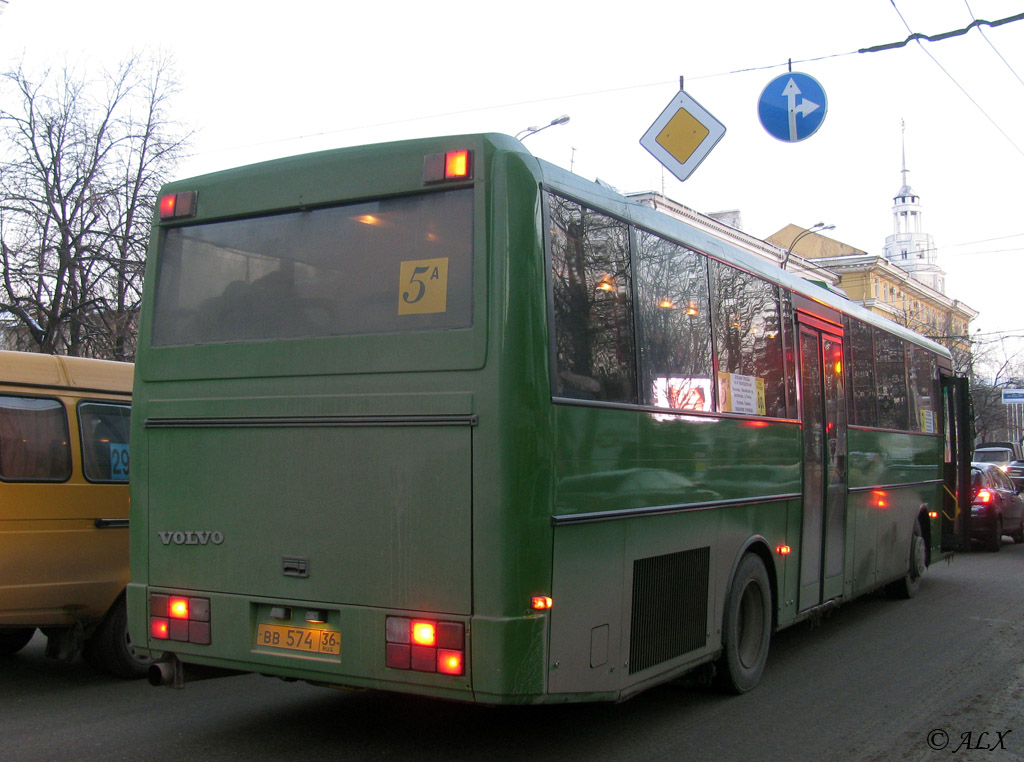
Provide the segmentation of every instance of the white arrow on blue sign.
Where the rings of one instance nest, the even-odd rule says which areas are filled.
[[[763,90],[758,103],[758,113],[762,125],[769,134],[779,140],[787,142],[798,142],[811,136],[819,129],[824,120],[827,110],[827,99],[823,88],[814,78],[802,73],[790,72],[773,79]]]

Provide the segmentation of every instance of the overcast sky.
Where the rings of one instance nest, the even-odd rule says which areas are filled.
[[[305,151],[430,135],[490,131],[512,134],[567,113],[572,120],[524,140],[533,153],[590,179],[600,178],[622,191],[657,190],[703,213],[739,209],[746,232],[763,238],[791,223],[805,228],[821,221],[836,226],[830,237],[879,255],[892,228],[892,200],[901,186],[901,122],[905,123],[907,179],[923,203],[925,227],[934,237],[950,295],[982,312],[971,328],[985,336],[1024,335],[1024,219],[1020,186],[1024,170],[1024,21],[972,30],[961,36],[874,53],[856,53],[861,48],[901,41],[913,32],[931,36],[966,27],[975,19],[994,21],[1024,12],[1024,3],[998,0],[731,0],[628,3],[455,1],[355,3],[338,0],[249,1],[11,0],[0,19],[0,62],[6,67],[23,59],[30,69],[67,59],[88,70],[117,63],[133,50],[159,49],[173,53],[182,91],[175,101],[177,117],[198,130],[191,157],[180,166],[180,177]],[[638,142],[677,91],[681,75],[687,92],[727,127],[723,140],[685,183],[674,179]],[[757,100],[769,81],[785,71],[789,59],[793,69],[817,78],[828,96],[828,113],[818,133],[799,143],[784,143],[769,136],[757,120]]]

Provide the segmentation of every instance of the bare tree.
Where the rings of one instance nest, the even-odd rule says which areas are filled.
[[[132,57],[113,70],[90,80],[68,65],[33,76],[22,65],[0,76],[0,186],[0,261],[3,267],[0,313],[4,313],[5,345],[36,351],[132,360],[147,240],[157,192],[183,151],[190,134],[170,118],[169,100],[177,91],[169,57]]]
[[[1007,388],[1024,388],[1024,353],[1007,346],[1001,339],[987,341],[977,340],[974,344],[974,361],[971,374],[971,392],[974,409],[977,441],[1020,441],[1022,432],[1019,420],[1020,416],[1016,406],[1008,406],[1002,403],[1002,389]]]

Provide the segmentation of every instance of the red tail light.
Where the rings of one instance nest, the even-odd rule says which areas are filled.
[[[206,598],[152,594],[150,598],[150,636],[155,639],[176,641],[204,645],[211,644],[211,612],[210,599]]]
[[[436,646],[436,629],[434,624],[430,622],[417,621],[412,623],[412,640],[416,645],[427,646]]]
[[[401,617],[386,617],[386,628],[385,661],[387,668],[437,673],[457,676],[465,674],[465,625],[459,622],[426,620]]]
[[[991,503],[993,499],[993,495],[990,490],[983,488],[975,494],[974,502],[985,504]]]

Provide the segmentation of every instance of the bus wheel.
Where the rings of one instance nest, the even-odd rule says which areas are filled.
[[[909,564],[907,573],[903,578],[887,585],[884,590],[890,597],[902,599],[910,599],[917,594],[920,584],[920,580],[927,567],[927,548],[923,537],[920,523],[915,521],[911,538]]]
[[[146,676],[152,659],[137,654],[132,647],[127,627],[127,613],[125,599],[121,596],[92,635],[86,642],[84,655],[87,661],[97,668],[112,675],[128,679],[137,679]]]
[[[717,678],[720,686],[729,692],[740,694],[753,689],[759,681],[766,663],[771,635],[772,619],[772,597],[768,574],[761,559],[755,553],[747,553],[739,564],[726,600],[724,622],[724,651],[718,663]]]
[[[35,632],[35,628],[6,628],[0,630],[0,657],[13,655],[26,646],[32,638]]]

